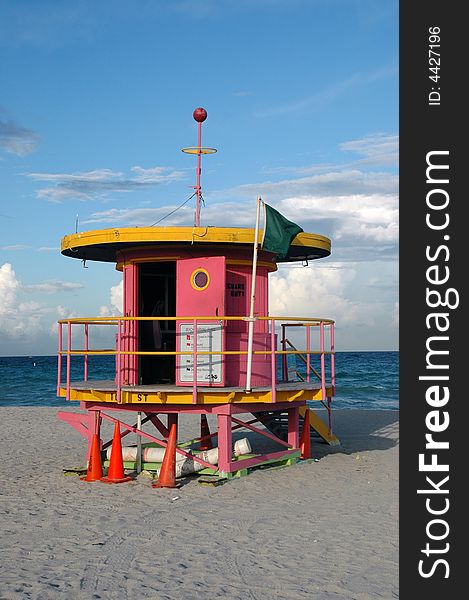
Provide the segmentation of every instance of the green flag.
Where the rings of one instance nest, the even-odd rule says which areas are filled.
[[[303,232],[301,227],[287,219],[276,210],[264,202],[265,212],[265,221],[262,248],[267,251],[277,254],[279,258],[284,258],[287,256],[291,243],[298,233]]]

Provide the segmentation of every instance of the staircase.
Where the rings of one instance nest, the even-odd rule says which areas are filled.
[[[287,442],[288,428],[288,419],[286,413],[276,413],[267,411],[252,413],[272,434]],[[327,424],[310,408],[310,424],[313,436],[322,440],[332,446],[341,444],[339,440],[335,434],[329,434],[329,429]],[[300,430],[302,429],[305,413],[308,407],[300,407]]]

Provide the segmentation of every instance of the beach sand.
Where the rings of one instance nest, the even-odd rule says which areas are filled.
[[[56,408],[1,407],[1,429],[0,524],[1,528],[0,599],[163,599],[188,600],[226,598],[237,600],[297,599],[346,600],[392,599],[398,597],[398,411],[334,410],[335,431],[342,443],[338,448],[314,442],[311,449],[318,462],[304,462],[287,468],[259,470],[215,488],[201,486],[192,478],[179,489],[152,489],[147,478],[121,485],[82,482],[76,477],[65,477],[61,469],[84,464],[86,442],[73,428],[55,418]],[[197,435],[198,426],[193,417],[181,418],[181,437]],[[238,437],[249,437],[254,450],[259,449],[260,437],[242,433]],[[123,444],[132,444],[134,436],[128,435]],[[112,437],[111,426],[106,423],[106,435]]]

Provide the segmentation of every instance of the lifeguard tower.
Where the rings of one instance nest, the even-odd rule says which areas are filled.
[[[63,255],[84,261],[100,261],[114,263],[123,276],[123,316],[59,320],[57,395],[78,402],[85,413],[58,412],[58,417],[72,425],[88,440],[88,458],[93,436],[99,436],[102,418],[119,424],[122,438],[130,433],[136,434],[138,452],[135,464],[125,463],[126,468],[155,469],[160,465],[146,463],[141,454],[142,441],[161,447],[167,446],[170,427],[186,414],[216,415],[217,429],[186,441],[179,440],[178,455],[191,457],[203,472],[223,479],[247,473],[249,469],[271,463],[291,464],[300,458],[300,422],[314,402],[327,408],[326,424],[312,411],[308,415],[312,426],[327,443],[337,443],[332,431],[331,403],[335,387],[334,362],[334,323],[331,319],[276,316],[268,315],[269,273],[276,271],[278,262],[303,262],[326,257],[330,254],[330,240],[322,235],[301,232],[294,239],[284,257],[259,247],[259,228],[207,227],[200,224],[201,188],[201,156],[216,151],[201,145],[201,129],[207,114],[201,107],[193,112],[198,128],[198,145],[182,150],[197,156],[196,210],[193,227],[130,227],[79,232],[62,238],[61,251]],[[279,446],[275,451],[233,457],[233,431],[243,428],[267,437]],[[115,377],[110,380],[98,380],[93,376],[90,357],[104,354],[115,355]],[[91,344],[93,328],[112,328],[115,334],[115,347],[104,349]],[[196,452],[200,444],[216,438],[218,447],[218,464],[211,464]],[[82,357],[83,372],[72,380],[72,370],[76,374],[76,357]],[[136,415],[132,426],[114,416],[116,412],[122,415]],[[144,422],[151,422],[156,429],[151,433],[141,430]],[[104,451],[111,443],[99,441]]]

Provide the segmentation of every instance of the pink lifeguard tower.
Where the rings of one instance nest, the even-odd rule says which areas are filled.
[[[198,128],[198,145],[182,150],[197,157],[196,207],[193,227],[130,227],[79,232],[62,238],[61,254],[80,260],[111,262],[123,275],[123,315],[114,317],[76,318],[59,321],[57,395],[79,403],[85,413],[58,412],[58,417],[71,425],[88,440],[88,458],[93,436],[97,434],[103,451],[112,443],[101,441],[101,423],[103,418],[119,424],[122,438],[131,432],[137,436],[137,459],[125,462],[125,468],[156,470],[160,465],[142,460],[142,440],[151,446],[163,447],[167,445],[170,427],[186,414],[216,415],[217,429],[188,441],[179,440],[177,453],[196,462],[202,475],[223,479],[247,473],[249,469],[271,463],[291,464],[300,458],[300,427],[307,410],[310,424],[328,444],[338,443],[332,431],[331,402],[335,389],[334,360],[334,323],[331,319],[273,316],[268,314],[269,274],[277,270],[277,263],[318,259],[330,255],[330,240],[322,235],[302,232],[293,239],[288,254],[282,258],[255,245],[257,257],[253,269],[253,251],[259,228],[209,227],[200,224],[201,190],[201,157],[217,150],[201,146],[201,130],[208,113],[200,107],[193,112]],[[273,451],[234,456],[232,432],[243,428],[269,438],[279,446]],[[115,377],[109,381],[93,378],[90,357],[104,354],[115,355]],[[116,347],[105,349],[91,346],[93,328],[113,328]],[[212,464],[196,451],[207,438],[218,444],[218,464]],[[72,380],[72,362],[82,356],[83,370],[78,380]],[[326,408],[327,422],[323,422],[311,408],[315,402]],[[113,416],[116,412],[122,415],[135,414],[134,426]],[[151,422],[156,429],[150,433],[142,429],[144,422]]]

